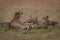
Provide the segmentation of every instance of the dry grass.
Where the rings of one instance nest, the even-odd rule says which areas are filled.
[[[15,8],[11,7],[13,8],[2,8],[2,10],[0,12],[1,16],[0,14],[0,20],[5,22],[6,21],[11,21],[11,20],[13,17],[15,13],[15,12],[20,10],[23,11],[24,15],[23,13],[23,21],[27,20],[29,17],[30,16],[34,16],[32,17],[37,16],[38,16],[40,21],[42,21],[43,16],[47,16],[46,15],[50,16],[50,19],[53,20],[60,22],[59,19],[60,21],[60,9],[58,9],[50,8],[52,9],[48,8],[39,8],[35,9],[31,8],[33,9],[28,8],[30,9],[24,8]]]

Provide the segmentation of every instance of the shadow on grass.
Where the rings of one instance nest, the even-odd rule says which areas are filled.
[[[9,26],[10,25],[5,24],[3,25],[1,25],[0,28],[0,32],[6,32],[10,29]]]

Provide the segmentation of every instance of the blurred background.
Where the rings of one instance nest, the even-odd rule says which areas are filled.
[[[46,15],[50,16],[50,19],[53,20],[60,22],[60,0],[0,0],[0,21],[3,22],[10,22],[13,17],[15,13],[16,12],[21,10],[24,14],[23,17],[24,21],[30,17],[28,16],[38,16],[41,22],[43,17],[44,16],[48,16]]]

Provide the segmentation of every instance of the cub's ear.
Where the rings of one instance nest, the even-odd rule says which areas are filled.
[[[42,18],[45,19],[45,17]]]

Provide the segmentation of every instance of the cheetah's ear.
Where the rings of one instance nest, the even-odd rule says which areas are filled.
[[[20,13],[19,12],[15,12],[15,15],[19,15]]]
[[[46,16],[47,19],[49,16]]]

